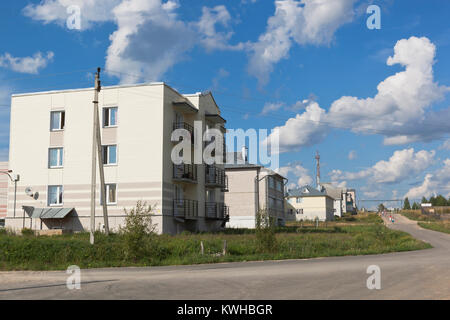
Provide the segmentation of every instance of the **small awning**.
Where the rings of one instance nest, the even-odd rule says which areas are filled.
[[[226,121],[221,115],[217,114],[205,114],[205,117],[209,120],[213,121],[213,122],[225,124],[226,122]]]
[[[28,214],[30,218],[51,219],[60,219],[64,218],[76,208],[36,208],[29,206],[22,206],[23,210]]]
[[[198,109],[189,102],[187,101],[173,101],[173,105],[176,109],[185,113],[192,114],[198,113]]]

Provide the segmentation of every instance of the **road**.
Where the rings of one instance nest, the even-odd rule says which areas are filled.
[[[295,260],[233,263],[206,265],[138,268],[121,268],[81,270],[81,289],[70,290],[65,286],[68,275],[64,272],[0,272],[0,299],[172,299],[308,299],[450,299],[450,235],[420,228],[416,223],[401,216],[396,216],[395,224],[388,223],[391,228],[406,231],[416,238],[430,243],[434,248],[425,250],[378,255],[337,257]],[[378,265],[381,270],[381,290],[369,290],[365,284],[369,275],[366,268],[371,265]]]

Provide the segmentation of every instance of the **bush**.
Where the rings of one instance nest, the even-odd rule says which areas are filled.
[[[128,211],[124,209],[126,215],[125,222],[125,226],[119,231],[123,234],[126,257],[135,261],[146,257],[150,258],[152,251],[152,246],[156,241],[155,232],[156,226],[152,224],[151,215],[153,211],[153,208],[145,202],[138,201],[136,207]]]
[[[275,222],[274,217],[270,216],[270,215],[266,209],[263,209],[258,212],[256,219],[256,236],[258,251],[263,252],[271,252],[275,250],[277,246],[277,241],[275,233],[276,233]]]
[[[24,236],[31,236],[35,235],[34,231],[28,228],[24,228],[21,230],[21,234]]]

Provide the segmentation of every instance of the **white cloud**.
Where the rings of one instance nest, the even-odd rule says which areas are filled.
[[[14,57],[10,54],[6,53],[0,57],[0,66],[6,68],[10,69],[16,72],[34,74],[38,74],[39,70],[45,68],[53,59],[54,53],[50,51],[44,55],[40,52],[35,53],[32,57]]]
[[[411,199],[418,199],[424,196],[427,197],[438,194],[442,194],[446,197],[450,197],[450,190],[449,186],[450,176],[450,159],[444,159],[442,167],[431,174],[426,174],[423,183],[419,186],[410,189],[405,195],[405,197],[409,197]]]
[[[411,38],[399,40],[394,47],[394,55],[387,60],[387,65],[400,64],[406,69],[387,78],[377,86],[378,91],[375,96],[363,99],[350,96],[344,96],[333,102],[328,112],[323,109],[315,102],[305,109],[306,111],[287,121],[284,126],[278,127],[285,136],[280,142],[280,152],[298,151],[301,147],[319,142],[327,135],[327,127],[347,128],[356,133],[373,134],[382,134],[385,138],[383,142],[387,145],[411,143],[417,141],[430,141],[450,131],[450,108],[437,111],[429,110],[432,104],[443,98],[450,88],[445,86],[440,86],[433,80],[433,67],[435,55],[435,46],[426,38],[409,37]],[[321,121],[322,125],[312,122]]]
[[[112,11],[116,6],[120,4],[122,0],[104,0],[100,1],[92,0],[44,0],[37,4],[28,4],[23,10],[24,15],[34,20],[39,21],[45,24],[56,23],[65,27],[67,19],[70,15],[67,11],[68,6],[77,5],[80,9],[81,27],[82,31],[93,27],[96,22],[100,23],[113,20],[113,16]]]
[[[446,150],[450,150],[450,139],[446,139],[448,140],[445,140],[441,146],[440,145],[439,149],[443,150],[441,149]]]
[[[413,148],[400,150],[395,151],[388,161],[383,160],[378,162],[370,168],[356,172],[343,172],[339,170],[333,170],[330,174],[332,181],[367,179],[369,184],[389,184],[398,183],[416,176],[432,165],[434,161],[435,151],[430,151],[422,150],[415,153]]]
[[[291,163],[287,165],[282,167],[281,167],[277,170],[276,171],[281,175],[285,177],[294,177],[294,180],[296,180],[296,184],[292,181],[289,187],[291,189],[302,186],[312,184],[313,180],[309,173],[308,169],[304,168],[300,163]]]
[[[275,14],[268,19],[265,33],[260,36],[257,42],[248,44],[248,48],[250,55],[248,70],[250,74],[258,78],[260,84],[266,84],[275,64],[289,56],[289,52],[294,42],[301,45],[309,44],[318,45],[327,45],[332,41],[335,31],[344,24],[352,21],[354,15],[353,4],[358,0],[279,0],[275,2]]]
[[[353,160],[357,158],[357,154],[355,150],[351,150],[348,155],[348,159],[351,160]]]
[[[233,46],[228,43],[233,34],[233,32],[229,30],[229,25],[231,20],[231,16],[224,5],[219,5],[213,8],[203,7],[202,10],[202,15],[199,21],[195,24],[201,36],[200,42],[205,47],[207,51],[220,50],[242,50],[245,46],[241,43]],[[217,31],[216,26],[218,25],[225,29],[224,31]]]
[[[271,112],[276,111],[278,111],[283,105],[283,103],[279,102],[275,103],[266,103],[264,106],[262,112],[261,110],[261,115],[266,115]]]

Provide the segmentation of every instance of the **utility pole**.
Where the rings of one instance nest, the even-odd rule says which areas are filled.
[[[99,169],[100,178],[101,186],[101,199],[103,211],[105,234],[109,236],[109,225],[107,209],[106,196],[106,187],[105,182],[103,161],[102,150],[101,137],[101,133],[98,108],[98,94],[101,90],[100,73],[101,68],[98,68],[95,80],[95,90],[96,98],[94,102],[95,115],[96,119],[96,139]]]
[[[316,155],[315,158],[317,162],[316,173],[316,187],[319,188],[320,186],[320,156],[318,151],[316,151]]]
[[[99,168],[101,187],[101,199],[103,210],[105,233],[109,235],[109,227],[107,211],[106,196],[106,190],[104,176],[104,171],[102,157],[102,149],[99,118],[98,107],[98,95],[101,90],[100,75],[100,68],[98,68],[95,77],[95,86],[94,95],[93,129],[92,152],[92,161],[91,192],[91,210],[90,233],[90,243],[94,245],[95,219],[95,206],[96,178],[96,157],[98,157]]]

